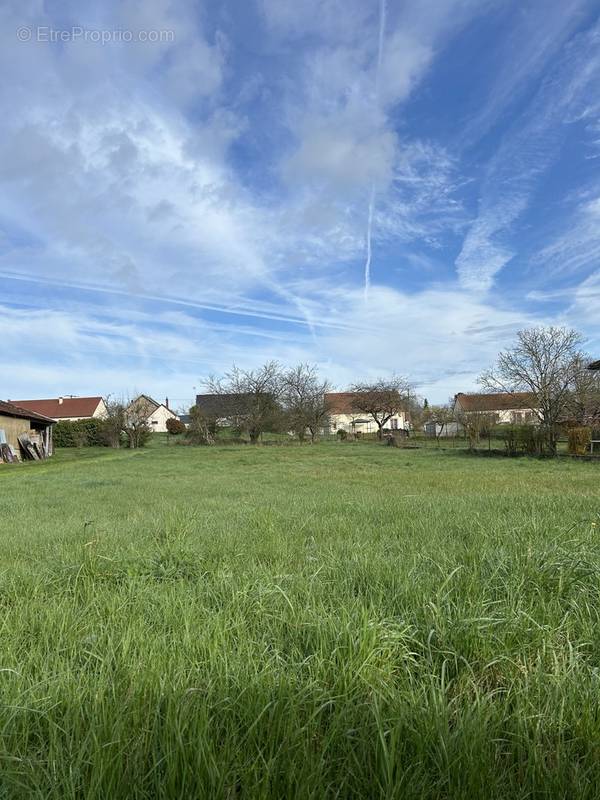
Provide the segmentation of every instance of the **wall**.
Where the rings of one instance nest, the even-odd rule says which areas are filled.
[[[18,439],[18,435],[25,433],[29,433],[31,429],[30,420],[26,419],[10,417],[0,414],[0,429],[4,429],[7,441],[13,447],[17,453],[20,453],[20,449]]]
[[[367,419],[368,415],[360,414],[338,414],[332,413],[330,416],[330,432],[335,433],[338,429],[343,429],[349,432],[377,433],[378,427],[374,420],[367,423],[362,423],[352,426],[352,420],[357,419]],[[393,429],[395,419],[397,422],[397,429],[404,429],[407,427],[405,418],[405,414],[401,412],[387,421],[384,427],[384,430]]]
[[[158,432],[163,433],[167,431],[166,424],[167,420],[171,418],[177,418],[177,416],[163,405],[160,405],[148,418],[148,424],[153,432]]]

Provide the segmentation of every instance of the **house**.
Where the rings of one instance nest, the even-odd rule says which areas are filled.
[[[107,408],[104,400],[101,396],[89,397],[79,397],[69,396],[52,399],[30,400],[16,400],[11,402],[20,407],[57,421],[75,421],[85,419],[97,418],[101,419],[107,417]]]
[[[167,428],[166,424],[168,419],[180,419],[169,407],[169,401],[167,397],[164,404],[160,403],[146,395],[142,394],[133,400],[127,408],[127,413],[143,416],[152,431],[162,433],[167,432]]]
[[[0,401],[0,462],[18,460],[22,458],[28,458],[37,459],[52,455],[52,427],[55,421],[38,413],[22,408],[10,402]]]
[[[454,413],[458,415],[465,413],[473,413],[490,415],[497,424],[515,424],[535,422],[538,418],[534,410],[536,406],[536,398],[534,394],[529,392],[499,393],[465,393],[459,392],[454,399]]]
[[[352,392],[334,392],[325,394],[325,401],[329,409],[330,431],[344,430],[353,433],[374,433],[378,432],[378,426],[371,416],[363,412],[357,411],[354,405],[356,398],[356,394]],[[405,431],[409,430],[409,426],[406,411],[399,411],[385,423],[383,430],[388,431],[398,430]]]

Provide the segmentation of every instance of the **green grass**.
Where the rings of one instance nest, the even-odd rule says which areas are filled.
[[[583,462],[477,458],[449,450],[403,450],[360,442],[298,447],[174,447],[158,439],[146,451],[62,451],[49,463],[0,468],[0,798],[440,798],[597,798],[600,771],[600,465]]]

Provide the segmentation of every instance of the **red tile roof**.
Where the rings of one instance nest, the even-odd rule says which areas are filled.
[[[35,400],[25,400],[13,401],[16,405],[53,419],[59,419],[75,417],[83,418],[92,417],[103,397],[98,396],[96,397],[64,397],[60,403],[60,398]]]
[[[10,402],[0,401],[0,415],[5,415],[18,418],[31,419],[43,422],[53,423],[54,419],[42,415],[33,411],[22,408]]]
[[[351,392],[334,392],[325,394],[325,401],[332,413],[343,414],[356,414],[356,409],[353,405],[353,401],[355,397],[355,393]]]
[[[464,411],[491,412],[505,410],[525,409],[530,408],[535,405],[535,394],[528,392],[516,392],[512,393],[480,393],[482,394],[472,393],[468,394],[462,393],[458,393],[455,397],[456,402],[458,402]]]

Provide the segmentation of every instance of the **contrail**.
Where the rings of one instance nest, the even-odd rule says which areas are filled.
[[[372,232],[375,198],[375,183],[372,182],[369,198],[366,241],[366,258],[364,272],[364,277],[365,285],[364,289],[366,302],[368,299],[370,284],[370,277],[372,254]],[[380,0],[379,28],[378,47],[377,65],[375,83],[375,105],[377,108],[379,101],[381,68],[382,66],[387,11],[386,0]]]

